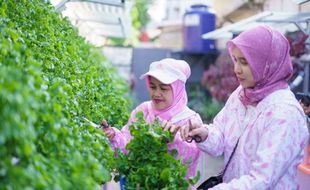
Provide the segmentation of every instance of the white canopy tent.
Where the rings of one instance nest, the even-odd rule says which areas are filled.
[[[112,37],[125,38],[130,36],[131,26],[131,17],[130,13],[132,4],[129,0],[87,0],[83,1],[75,0],[51,0],[51,2],[55,7],[57,11],[61,12],[64,16],[68,17],[72,24],[78,28],[80,35],[84,36],[88,40],[98,45],[103,41],[105,37]]]

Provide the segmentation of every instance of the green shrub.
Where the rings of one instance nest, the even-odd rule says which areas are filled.
[[[8,0],[0,2],[0,144],[0,189],[52,189],[78,189],[85,190],[101,189],[101,184],[111,179],[111,171],[114,166],[113,153],[106,138],[101,131],[82,123],[82,116],[98,123],[104,116],[113,126],[121,126],[128,120],[129,102],[127,96],[127,85],[117,74],[115,69],[110,65],[94,47],[86,43],[68,21],[54,11],[54,7],[38,0]]]

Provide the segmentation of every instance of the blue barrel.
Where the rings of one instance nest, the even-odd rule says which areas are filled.
[[[186,11],[183,18],[183,37],[184,51],[188,52],[199,53],[204,53],[211,52],[215,51],[215,44],[214,40],[206,39],[202,39],[201,35],[214,30],[215,30],[216,25],[215,20],[215,15],[213,11],[209,9],[209,7],[205,5],[198,4],[196,5],[192,5],[189,10]]]

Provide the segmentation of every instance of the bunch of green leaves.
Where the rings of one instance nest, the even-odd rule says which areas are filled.
[[[86,190],[101,189],[101,184],[111,179],[111,171],[114,167],[113,152],[106,137],[100,131],[82,123],[82,116],[99,123],[103,116],[113,125],[120,126],[128,120],[129,99],[126,98],[128,87],[105,58],[92,46],[85,42],[67,20],[62,18],[52,6],[39,0],[0,1],[0,120],[0,189],[52,189],[76,189]]]
[[[133,123],[129,128],[133,138],[127,145],[128,154],[118,151],[118,155],[116,159],[118,175],[116,179],[117,179],[121,176],[125,176],[126,182],[126,190],[133,190],[137,189],[144,190],[150,190],[163,189],[167,190],[186,189],[190,184],[194,184],[198,179],[197,178],[186,180],[185,178],[188,165],[183,165],[181,160],[176,159],[177,155],[177,151],[175,150],[169,151],[167,145],[173,141],[173,136],[170,132],[163,130],[160,126],[159,122],[155,120],[153,124],[149,124],[144,120],[142,111],[136,114],[137,122]]]

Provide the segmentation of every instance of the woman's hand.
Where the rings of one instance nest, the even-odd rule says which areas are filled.
[[[189,125],[187,126],[181,127],[180,131],[181,135],[181,138],[186,141],[191,141],[192,138],[196,136],[199,136],[201,138],[201,142],[205,141],[207,139],[208,135],[208,126],[204,124],[201,124],[189,121]]]
[[[164,130],[168,130],[172,133],[175,134],[180,128],[180,126],[172,124],[171,122],[167,121],[163,121],[162,120],[161,125]]]

